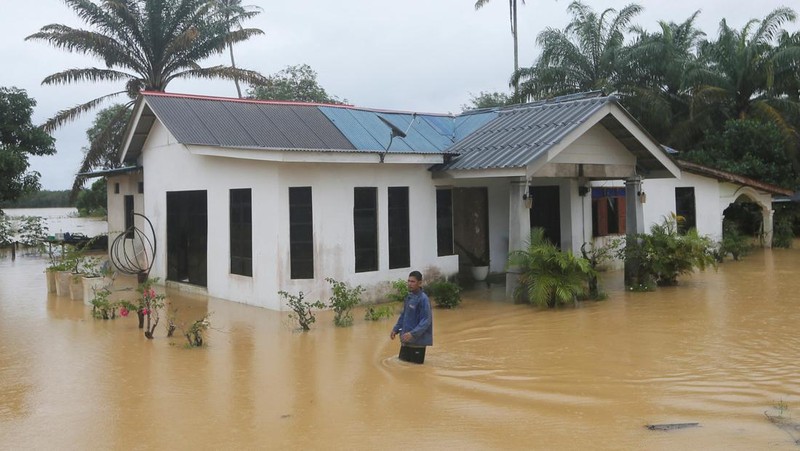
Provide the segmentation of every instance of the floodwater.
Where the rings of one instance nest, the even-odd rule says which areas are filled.
[[[799,429],[773,425],[763,413],[783,413],[789,422],[800,419],[800,294],[800,250],[760,250],[738,262],[727,262],[714,270],[682,278],[680,285],[650,293],[625,293],[619,272],[605,274],[606,301],[550,311],[504,302],[502,286],[468,291],[460,309],[434,311],[434,343],[423,366],[397,361],[398,343],[387,338],[394,320],[365,321],[360,309],[351,328],[335,328],[330,312],[320,312],[310,333],[294,332],[285,314],[200,296],[167,291],[169,299],[178,309],[179,322],[187,322],[213,311],[205,348],[186,349],[183,337],[168,338],[160,324],[154,340],[146,340],[133,317],[105,321],[92,319],[84,303],[46,293],[43,257],[0,258],[0,449],[394,449],[461,450],[518,449],[666,450],[685,449],[727,450],[798,449]],[[696,423],[697,427],[669,430],[647,430],[646,424]],[[130,280],[117,280],[115,296],[132,296]]]

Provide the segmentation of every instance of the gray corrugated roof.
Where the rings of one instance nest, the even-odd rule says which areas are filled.
[[[356,150],[350,142],[315,105],[285,104],[272,104],[213,98],[192,97],[149,93],[144,95],[150,108],[179,142],[189,144],[241,148],[260,148],[340,150]]]
[[[584,122],[605,105],[616,100],[609,96],[595,97],[585,98],[570,98],[557,101],[547,101],[502,109],[498,111],[498,116],[481,126],[450,148],[450,152],[460,154],[449,162],[436,168],[438,170],[517,168],[525,167],[553,146],[559,143],[564,136]]]

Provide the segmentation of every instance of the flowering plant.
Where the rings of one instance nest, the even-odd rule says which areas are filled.
[[[166,295],[157,293],[153,287],[154,284],[158,282],[159,278],[147,279],[140,284],[137,289],[138,296],[136,309],[139,320],[139,327],[144,328],[144,318],[148,321],[144,334],[148,339],[153,339],[153,333],[160,319],[160,311],[164,306]]]

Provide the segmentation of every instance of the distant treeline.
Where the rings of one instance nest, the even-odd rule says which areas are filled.
[[[64,190],[56,191],[42,190],[21,197],[17,200],[13,202],[0,203],[0,208],[61,208],[74,207],[74,204],[69,201],[70,190]]]

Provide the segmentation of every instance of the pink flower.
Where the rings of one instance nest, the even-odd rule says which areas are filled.
[[[119,310],[120,315],[123,317],[127,317],[129,313],[128,309],[124,307],[121,307]]]
[[[147,308],[143,308],[141,311],[143,315],[145,315],[149,314],[149,310]]]
[[[146,297],[152,299],[156,297],[156,294],[153,288],[151,288],[145,292]]]

